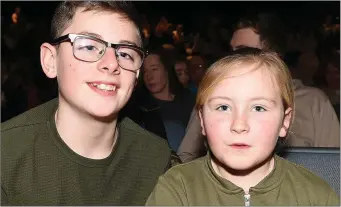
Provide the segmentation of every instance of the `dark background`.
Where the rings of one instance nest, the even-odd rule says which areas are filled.
[[[332,14],[334,17],[334,21],[339,21],[338,19],[340,11],[340,2],[338,1],[327,2],[323,1],[310,2],[306,1],[284,1],[276,2],[262,1],[258,2],[240,1],[154,1],[135,1],[134,3],[138,11],[142,14],[146,14],[150,22],[158,21],[161,16],[165,16],[170,22],[176,24],[181,23],[186,25],[187,29],[190,29],[194,23],[200,23],[201,18],[214,15],[222,17],[224,25],[229,26],[237,21],[239,17],[249,14],[263,12],[277,12],[282,14],[287,17],[288,21],[294,21],[298,18],[302,20],[307,19],[321,20],[327,14]],[[28,20],[36,21],[42,20],[43,19],[49,21],[56,6],[60,2],[22,2],[18,1],[10,2],[5,2],[1,1],[1,13],[5,21],[9,21],[15,7],[19,6]]]

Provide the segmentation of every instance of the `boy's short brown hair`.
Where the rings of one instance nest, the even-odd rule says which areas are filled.
[[[51,35],[53,39],[58,38],[65,30],[71,22],[78,8],[83,8],[83,12],[89,11],[104,12],[109,12],[116,13],[121,15],[123,19],[125,19],[134,23],[138,30],[139,37],[141,38],[140,18],[132,3],[125,1],[65,1],[58,5],[53,16],[51,26]],[[142,44],[142,41],[139,42]],[[115,25],[112,26],[115,27]]]

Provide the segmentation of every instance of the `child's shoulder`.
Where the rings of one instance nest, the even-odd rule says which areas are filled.
[[[202,157],[186,163],[179,164],[169,169],[163,176],[169,179],[173,179],[178,180],[178,179],[190,181],[190,180],[194,179],[195,176],[193,176],[194,174],[198,175],[201,173],[203,173],[203,168],[205,165],[207,161],[207,156],[203,156],[205,157]]]

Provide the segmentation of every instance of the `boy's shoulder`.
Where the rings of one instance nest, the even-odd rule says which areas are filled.
[[[50,101],[38,106],[15,117],[3,123],[1,127],[1,145],[2,155],[5,159],[7,158],[12,159],[19,158],[28,151],[32,150],[32,147],[34,147],[35,143],[49,135],[48,122],[57,107],[58,102],[56,98]]]
[[[53,112],[57,107],[58,103],[58,99],[53,99],[49,101],[36,107],[25,112],[17,116],[12,118],[1,124],[1,130],[2,134],[5,134],[11,131],[21,130],[23,128],[29,128],[33,126],[38,125],[45,124],[49,119]]]

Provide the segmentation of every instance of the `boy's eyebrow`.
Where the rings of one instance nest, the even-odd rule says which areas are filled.
[[[91,32],[83,31],[84,32],[80,32],[79,34],[86,35],[93,37],[94,37],[104,40],[102,36],[99,34]],[[127,44],[137,46],[137,44],[135,42],[127,40],[120,40],[119,43],[122,44]]]
[[[93,37],[100,38],[98,39],[103,39],[102,36],[96,33],[95,33],[84,31],[83,31],[78,34],[87,35]]]
[[[128,40],[120,40],[119,43],[122,44],[127,44],[131,45],[138,46],[136,43]]]

